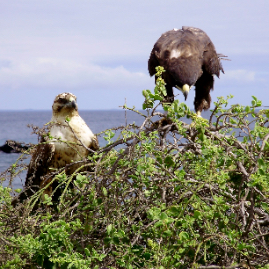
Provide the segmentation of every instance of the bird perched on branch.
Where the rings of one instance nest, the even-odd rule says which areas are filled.
[[[177,88],[183,93],[186,101],[190,87],[195,86],[195,92],[196,90],[194,105],[198,116],[201,116],[201,110],[207,110],[210,106],[211,99],[210,90],[213,90],[214,82],[213,74],[219,77],[221,71],[224,73],[220,60],[227,56],[217,54],[213,43],[205,32],[197,28],[184,26],[182,29],[174,29],[163,34],[157,41],[152,49],[148,63],[148,68],[150,76],[155,75],[157,66],[162,66],[166,70],[162,75],[166,85],[167,96],[165,102],[174,102],[173,86]]]
[[[21,201],[28,197],[39,189],[44,187],[51,182],[53,176],[51,173],[55,172],[59,169],[65,167],[66,174],[70,175],[76,171],[81,165],[80,161],[84,160],[89,154],[91,152],[98,149],[98,140],[84,121],[79,115],[78,108],[76,100],[76,96],[71,93],[63,93],[58,95],[57,95],[52,106],[52,118],[49,127],[49,132],[46,136],[42,137],[39,144],[34,151],[28,169],[25,185],[25,191],[20,195],[19,200]],[[47,189],[45,193],[50,195],[53,190],[53,183]]]

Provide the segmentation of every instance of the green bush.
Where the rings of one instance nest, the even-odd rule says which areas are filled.
[[[221,97],[216,103],[209,120],[199,118],[183,103],[176,101],[171,105],[162,104],[166,113],[156,111],[160,104],[155,105],[163,97],[164,82],[159,78],[154,92],[142,91],[146,99],[143,106],[148,112],[144,115],[137,111],[144,119],[142,126],[129,125],[122,129],[120,135],[116,138],[114,130],[107,130],[105,134],[107,145],[88,158],[86,165],[91,167],[88,172],[79,172],[69,177],[62,170],[55,177],[62,185],[62,195],[58,204],[53,204],[50,197],[38,199],[44,190],[40,191],[22,205],[12,208],[10,190],[0,186],[1,207],[0,212],[0,268],[166,268],[268,268],[269,185],[268,174],[269,163],[268,122],[269,110],[260,110],[261,102],[254,97],[251,106],[235,105],[227,109],[228,101]],[[191,124],[186,124],[186,118],[191,119]],[[153,120],[153,116],[159,116],[158,120]],[[158,68],[160,74],[164,71]]]

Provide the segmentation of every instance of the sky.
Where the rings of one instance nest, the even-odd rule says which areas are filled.
[[[184,26],[198,27],[206,32],[215,45],[217,52],[228,56],[231,61],[222,61],[225,73],[220,75],[220,79],[215,78],[215,86],[211,96],[213,101],[217,101],[217,96],[235,95],[230,104],[238,103],[249,106],[253,95],[263,101],[263,106],[269,106],[269,0],[227,0],[223,1],[209,0],[190,0],[186,1],[176,0],[76,0],[14,0],[10,1],[0,0],[0,91],[1,97],[0,110],[50,109],[56,95],[63,92],[71,92],[77,96],[79,109],[83,110],[110,109],[118,109],[126,102],[127,106],[141,109],[143,101],[142,90],[147,89],[154,90],[154,78],[149,76],[147,66],[149,56],[155,42],[166,31]],[[185,103],[193,110],[194,89],[192,89]],[[176,88],[173,93],[178,94],[177,99],[184,101],[182,94]]]

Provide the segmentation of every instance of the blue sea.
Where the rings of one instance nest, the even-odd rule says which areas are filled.
[[[38,136],[32,133],[33,129],[28,127],[28,125],[32,125],[40,127],[40,128],[51,120],[51,111],[0,111],[0,145],[2,145],[8,140],[14,140],[20,142],[37,144],[38,140]],[[137,114],[131,111],[117,110],[112,110],[110,111],[79,111],[80,115],[95,134],[103,131],[107,129],[125,125],[131,123],[141,124],[144,118]],[[0,179],[2,179],[1,174],[13,164],[17,161],[21,154],[13,153],[8,154],[0,151]],[[17,176],[12,185],[14,189],[23,187],[26,174],[26,170],[18,176]],[[99,142],[100,146],[105,146],[105,139],[99,137]],[[22,162],[29,163],[30,157]],[[10,182],[5,182],[3,185],[7,186]]]

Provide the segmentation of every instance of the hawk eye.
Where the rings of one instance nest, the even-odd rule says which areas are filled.
[[[61,103],[66,103],[68,101],[64,98],[60,98],[57,100]]]

